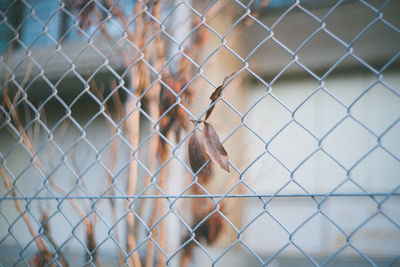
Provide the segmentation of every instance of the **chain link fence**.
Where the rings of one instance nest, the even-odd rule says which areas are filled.
[[[400,266],[400,141],[400,64],[400,4],[397,0],[311,1],[243,1],[239,0],[185,1],[72,0],[68,1],[26,0],[0,1],[0,83],[1,87],[0,130],[0,266],[326,266]]]

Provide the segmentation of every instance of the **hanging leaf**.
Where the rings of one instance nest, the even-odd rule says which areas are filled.
[[[206,114],[205,120],[207,120],[209,116],[210,116],[212,112],[215,107],[215,105],[211,106],[210,106]]]
[[[222,145],[212,125],[206,122],[202,122],[204,123],[203,137],[205,149],[207,153],[213,161],[217,163],[220,167],[228,172],[229,172],[228,154]]]
[[[189,140],[189,159],[192,170],[196,174],[200,168],[203,166],[205,167],[201,170],[200,174],[208,175],[210,172],[209,165],[204,166],[204,164],[208,161],[209,158],[204,153],[199,139],[197,135],[195,130],[192,134]]]
[[[233,73],[230,75],[225,77],[223,82],[220,86],[216,88],[214,92],[212,93],[210,97],[211,101],[209,108],[206,114],[205,120],[207,120],[211,114],[214,108],[215,108],[215,104],[213,104],[217,101],[226,85],[229,80],[235,73]]]

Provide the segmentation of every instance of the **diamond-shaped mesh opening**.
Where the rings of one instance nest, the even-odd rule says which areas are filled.
[[[345,42],[348,43],[352,42],[357,35],[370,23],[377,17],[377,14],[372,10],[362,3],[347,3],[343,2],[342,5],[349,11],[344,12],[338,7],[333,10],[325,20],[326,25],[326,29],[332,32],[339,38]],[[350,22],[352,27],[347,27],[350,29],[346,31],[344,25],[349,25]],[[352,19],[356,16],[361,18],[355,21]],[[381,7],[376,7],[379,9]]]
[[[253,131],[265,142],[267,142],[276,135],[276,133],[280,130],[290,121],[291,117],[290,111],[283,105],[273,96],[268,93],[265,97],[263,92],[257,92],[255,95],[255,100],[256,102],[252,105],[252,109],[247,113],[246,120],[246,125]],[[274,120],[269,116],[262,116],[266,114],[275,114],[273,115],[281,119],[279,120]],[[270,126],[267,128],[261,126],[266,124]]]
[[[266,82],[270,82],[293,60],[293,56],[290,51],[289,51],[283,47],[273,39],[267,37],[268,39],[260,43],[260,46],[258,46],[251,51],[246,59],[248,59],[248,62],[252,71],[259,69],[261,65],[264,72],[270,73],[272,78],[265,79]],[[269,64],[266,62],[274,62],[274,64]],[[264,58],[264,60],[259,60],[260,58]],[[258,73],[259,76],[262,73]]]
[[[400,230],[398,227],[381,215],[378,215],[369,220],[366,224],[361,227],[352,237],[352,244],[356,249],[360,251],[360,254],[366,254],[368,250],[371,254],[370,257],[372,261],[378,260],[374,254],[379,252],[379,247],[382,247],[382,242],[393,242],[394,247],[396,243],[400,234]],[[377,233],[376,229],[378,225],[383,227],[384,230]],[[391,237],[387,240],[384,240],[383,236],[387,233]],[[375,253],[371,253],[371,248],[375,249]],[[387,256],[388,260],[394,260],[389,257],[388,257]],[[389,254],[390,250],[384,252]]]
[[[299,60],[308,70],[312,72],[316,75],[321,76],[327,71],[345,55],[347,51],[346,47],[342,46],[338,40],[322,30],[319,30],[314,33],[310,37],[301,47],[298,54]],[[321,68],[314,62],[315,58],[310,55],[316,54],[315,47],[329,47],[329,54],[326,55],[326,66]],[[323,49],[320,53],[324,53]]]
[[[310,96],[299,108],[296,113],[296,120],[314,135],[319,138],[321,138],[326,134],[341,120],[346,116],[346,109],[337,101],[326,92],[322,89],[317,89],[317,91],[313,92]],[[335,112],[330,112],[331,110],[335,110]],[[323,105],[319,104],[323,102]]]
[[[228,147],[232,146],[238,143],[242,136],[246,136],[246,139],[249,140],[249,144],[244,144],[243,148],[249,153],[246,153],[246,157],[231,157],[230,162],[237,168],[241,171],[245,171],[248,167],[252,165],[257,157],[263,153],[265,153],[265,144],[258,138],[246,127],[243,126],[238,129],[235,129],[235,131],[227,140],[225,144]]]
[[[314,154],[304,163],[297,169],[294,176],[297,182],[302,185],[307,192],[330,192],[343,182],[344,179],[346,179],[346,171],[344,171],[340,165],[339,165],[327,155],[323,151],[319,151]]]
[[[398,33],[398,29],[389,27],[384,22],[378,21],[373,24],[368,26],[363,30],[362,34],[359,38],[354,40],[354,54],[361,58],[365,62],[376,69],[381,69],[385,64],[389,60],[397,53],[389,53],[385,55],[380,55],[382,63],[374,63],[370,60],[366,59],[366,55],[368,52],[367,48],[362,47],[362,43],[369,39],[371,36],[375,36],[375,38],[383,38],[385,39],[390,38],[390,44],[380,46],[376,49],[390,49],[386,46],[392,46],[390,45],[398,46],[400,42],[400,38],[397,33]]]
[[[394,111],[395,107],[400,104],[400,98],[398,95],[394,94],[386,87],[378,83],[371,88],[369,85],[368,91],[362,97],[362,98],[353,105],[352,110],[354,116],[375,133],[380,134],[386,130],[397,119]],[[371,111],[371,113],[369,116],[361,115],[361,110],[365,110],[367,109]],[[376,116],[374,111],[378,105],[381,110],[382,114]],[[376,101],[382,101],[381,103],[376,103]],[[386,104],[382,105],[383,101],[385,103]],[[382,109],[383,106],[386,109]]]
[[[378,148],[370,154],[361,162],[356,166],[352,172],[352,176],[355,182],[356,182],[365,190],[369,191],[373,188],[375,190],[386,191],[390,192],[399,186],[399,183],[394,176],[394,173],[387,170],[393,170],[395,173],[400,167],[400,163],[389,154],[382,149]],[[387,182],[383,184],[379,181],[381,181],[381,177],[387,177]],[[383,160],[383,164],[376,164],[378,159]]]
[[[294,233],[294,236],[291,238],[295,238],[297,232],[303,225],[303,223],[308,223],[308,220],[315,216],[316,211],[316,205],[313,205],[313,200],[308,198],[298,199],[299,206],[303,206],[300,213],[296,214],[298,209],[294,207],[286,210],[279,208],[284,205],[285,201],[292,201],[289,199],[274,199],[268,203],[268,210],[269,214],[275,218],[290,234]]]
[[[382,142],[385,149],[389,151],[396,159],[399,157],[399,153],[397,153],[398,144],[395,140],[394,138],[396,134],[400,131],[399,123],[398,122],[394,124],[389,128],[387,130],[383,136]]]
[[[400,185],[398,177],[400,163],[399,74],[400,7],[398,1],[315,1],[223,1],[68,1],[1,1],[0,11],[0,265],[9,266],[263,266],[331,266],[396,265],[399,261],[400,219],[398,213]]]
[[[40,2],[36,3],[33,1],[29,1],[30,3],[26,5],[22,11],[25,19],[23,24],[21,24],[24,33],[29,32],[29,34],[26,34],[23,40],[26,46],[30,47],[36,47],[40,45],[49,45],[53,43],[57,37],[57,28],[61,22],[61,14],[58,9],[60,4],[56,2],[51,3],[50,5],[44,2]]]
[[[346,69],[350,65],[356,65],[359,72],[354,73],[350,74],[354,77],[359,77],[359,79],[355,79],[350,81],[344,85],[340,83],[341,79],[341,76],[346,75],[339,67],[334,68],[333,70],[326,74],[326,78],[324,80],[325,84],[324,87],[333,97],[337,98],[338,102],[348,107],[355,101],[357,100],[360,95],[376,81],[376,77],[371,70],[358,61],[354,57],[348,56],[342,60],[338,66],[341,66]]]
[[[282,187],[288,184],[290,180],[290,172],[278,161],[274,157],[267,153],[257,157],[257,161],[251,165],[249,167],[246,171],[243,176],[245,181],[255,192],[260,193],[276,193],[280,191]],[[260,177],[259,179],[255,179],[255,177]]]
[[[271,254],[283,247],[288,243],[288,233],[270,216],[265,213],[266,212],[259,213],[255,211],[250,212],[245,214],[254,218],[252,222],[247,226],[243,233],[243,240],[247,246],[258,254],[263,250],[267,250]],[[260,235],[264,237],[261,239],[255,239],[251,237],[255,235]],[[270,229],[267,231],[260,231],[260,229]],[[260,203],[257,203],[257,206],[260,207]],[[259,241],[264,240],[263,243]],[[266,244],[270,244],[269,246]]]
[[[301,248],[304,247],[304,243],[311,243],[304,252],[311,256],[318,264],[323,264],[327,258],[333,254],[338,250],[346,246],[346,235],[342,232],[332,223],[321,214],[317,214],[312,217],[294,234],[293,239],[294,243]],[[317,232],[322,230],[327,235],[333,235],[337,237],[332,243],[330,240],[320,238],[322,232]],[[314,230],[319,229],[318,231]]]
[[[304,161],[307,157],[311,153],[317,148],[317,143],[315,139],[308,133],[302,128],[296,124],[292,122],[280,130],[279,135],[272,139],[269,148],[270,153],[275,157],[287,168],[292,170]],[[300,144],[301,147],[295,148],[294,142]]]
[[[335,127],[326,137],[323,143],[324,145],[324,149],[327,153],[335,158],[339,163],[347,168],[351,167],[355,164],[363,157],[364,157],[369,150],[372,149],[376,142],[374,136],[364,128],[351,118],[346,118],[346,119],[335,125]],[[345,152],[345,147],[349,147],[354,152],[351,154]],[[335,146],[334,143],[339,141],[346,145],[342,146]]]
[[[325,201],[322,210],[332,223],[333,223],[342,231],[348,236],[354,233],[354,231],[357,231],[359,226],[363,224],[364,222],[369,221],[371,216],[374,216],[377,210],[377,205],[374,200],[367,197],[360,197],[358,201],[362,203],[362,205],[355,203],[349,204],[348,201],[351,197],[344,197],[339,199],[329,199]],[[354,216],[355,210],[359,210],[359,216]],[[351,220],[347,220],[350,216]]]
[[[389,23],[395,27],[398,28],[400,28],[400,24],[399,23],[395,18],[395,10],[393,10],[394,4],[393,2],[388,2],[390,3],[386,3],[386,5],[382,5],[381,7],[377,7],[378,9],[383,7],[383,13],[385,17],[385,21]]]
[[[317,20],[313,18],[306,13],[302,11],[299,7],[295,7],[288,12],[286,16],[281,19],[280,21],[273,25],[274,36],[290,50],[294,52],[299,49],[302,45],[320,26]],[[295,36],[291,36],[286,33],[290,30],[297,34]],[[307,29],[303,29],[305,24],[308,25]]]

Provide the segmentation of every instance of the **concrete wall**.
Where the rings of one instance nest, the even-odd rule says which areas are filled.
[[[400,111],[400,98],[380,83],[375,85],[359,99],[355,101],[362,92],[373,84],[376,77],[370,74],[350,73],[327,78],[323,87],[337,98],[340,103],[320,89],[300,107],[300,103],[319,86],[303,78],[290,80],[272,86],[271,94],[266,96],[266,88],[257,85],[251,89],[247,103],[249,107],[264,96],[263,100],[255,105],[246,117],[246,123],[259,137],[249,131],[245,139],[247,148],[245,154],[249,163],[258,156],[263,154],[245,173],[245,182],[259,194],[314,194],[380,192],[389,194],[398,190],[400,183],[400,166],[398,158],[400,154],[400,129],[397,122]],[[400,240],[398,207],[400,203],[399,196],[363,197],[338,196],[325,199],[322,195],[314,200],[308,197],[288,198],[275,198],[264,207],[264,203],[258,199],[248,200],[243,217],[243,226],[258,215],[263,214],[244,231],[244,240],[252,249],[265,255],[271,255],[289,242],[290,233],[294,233],[290,240],[312,255],[327,256],[346,245],[346,235],[351,236],[349,240],[356,248],[369,255],[380,257],[393,257],[399,253]],[[398,94],[400,81],[398,72],[394,71],[384,76],[383,81],[387,81]],[[293,245],[289,245],[281,255],[299,255],[302,253]],[[347,247],[339,255],[359,257],[354,249]],[[271,95],[281,100],[291,111],[298,109],[294,114],[295,121],[291,121],[291,113],[280,104]],[[301,225],[306,219],[311,219],[305,225]],[[310,133],[304,130],[299,124],[305,127]],[[348,113],[345,108],[351,106]],[[353,119],[357,119],[365,128]],[[287,124],[286,128],[276,135]],[[366,221],[365,225],[358,229]],[[274,218],[282,224],[277,223]]]

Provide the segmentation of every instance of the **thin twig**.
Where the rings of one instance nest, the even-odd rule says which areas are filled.
[[[116,169],[118,161],[119,149],[119,143],[116,139],[111,142],[110,158],[111,160],[111,165],[105,173],[108,179],[109,185],[110,186],[109,193],[111,195],[115,195],[115,190],[114,186],[113,175]],[[120,98],[117,91],[113,96],[113,98],[116,108],[117,121],[119,121],[122,114],[122,106]],[[97,97],[101,101],[105,101],[102,95],[103,91],[98,88],[94,80],[91,80],[90,85]],[[111,198],[109,199],[110,203],[113,222],[114,224],[117,220],[117,210],[114,199]],[[124,256],[122,252],[117,244],[115,244],[120,266],[124,265]],[[109,130],[110,136],[114,136],[117,132],[113,124],[108,120],[106,120]],[[119,235],[119,228],[117,223],[114,228],[115,236],[115,240],[120,244]],[[111,113],[107,105],[108,104],[104,104],[105,112],[108,116],[112,117]],[[116,84],[114,80],[110,80],[110,88],[115,88]]]
[[[125,125],[128,135],[127,139],[130,145],[135,149],[137,149],[139,144],[140,128],[140,111],[137,106],[137,102],[140,96],[140,82],[141,74],[140,71],[136,74],[133,70],[129,72],[132,83],[131,88],[133,88],[135,99],[129,98],[127,101],[125,108],[125,113],[127,117],[125,121]],[[136,192],[138,177],[138,164],[137,160],[139,152],[136,150],[135,153],[129,153],[129,159],[131,162],[128,170],[129,174],[128,178],[127,191],[127,195],[134,195]],[[135,217],[132,211],[127,214],[127,248],[129,254],[136,248],[135,221]],[[139,44],[139,48],[141,43],[143,43],[142,22],[141,16],[137,16],[135,36]],[[138,249],[129,256],[134,266],[141,267],[142,265],[139,256]],[[126,25],[124,18],[120,11],[117,15],[123,25]],[[137,3],[135,10],[135,14],[139,14],[141,10],[140,5]],[[127,200],[126,206],[128,211],[131,209],[131,202]],[[132,34],[127,36],[132,38]],[[129,64],[125,65],[129,67]]]
[[[163,221],[161,221],[158,226],[158,231],[152,231],[152,237],[157,243],[162,250],[158,249],[157,258],[157,266],[165,266],[165,262],[161,260],[164,256],[161,250],[165,251],[165,225]],[[158,217],[163,215],[164,211],[164,207],[161,202],[162,198],[156,198],[154,202],[153,210],[149,224],[150,227],[153,227]],[[146,267],[152,267],[154,260],[154,243],[149,241],[147,248],[146,263]],[[166,177],[168,172],[165,165],[160,172],[158,185],[161,189],[165,188]],[[168,153],[166,151],[162,156],[161,163],[164,162],[167,158]],[[161,196],[161,191],[157,190],[156,194]]]
[[[8,84],[7,82],[11,73],[10,73],[6,68],[5,73],[4,83],[7,83],[4,88],[3,91],[4,96],[8,97]],[[13,44],[11,43],[8,51],[6,64],[8,68],[10,68],[12,52],[13,50]],[[5,101],[2,103],[3,107],[4,108],[6,107],[3,105],[8,104]]]
[[[18,114],[17,109],[13,109],[11,113],[22,140],[22,143],[25,147],[30,153],[32,158],[32,165],[36,166],[40,172],[45,173],[45,169],[41,163],[38,156],[35,152],[35,150],[29,137],[24,129],[22,125],[21,120]],[[83,220],[86,226],[86,229],[89,229],[91,227],[90,222],[81,208],[78,204],[75,199],[69,199],[72,205],[78,213]],[[56,182],[49,178],[49,183],[58,191],[63,195],[67,195],[67,192],[62,189]],[[5,94],[4,101],[11,111],[13,104],[7,94],[6,96]],[[39,248],[42,253],[46,252],[39,246]]]
[[[47,255],[47,249],[44,242],[41,238],[39,238],[30,221],[28,217],[21,207],[19,201],[20,200],[14,199],[14,203],[19,213],[22,217],[24,221],[27,226],[30,233],[43,256]],[[3,178],[3,180],[7,189],[11,194],[14,198],[16,197],[16,194],[14,189],[11,185],[6,171],[2,168],[4,167],[0,168],[0,172]],[[47,261],[51,259],[46,259],[46,261]]]

